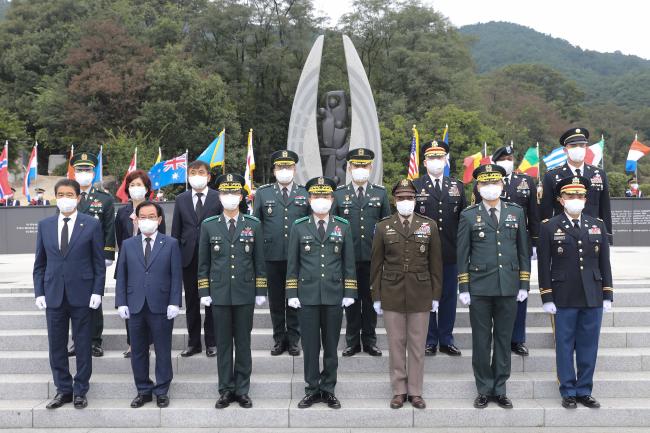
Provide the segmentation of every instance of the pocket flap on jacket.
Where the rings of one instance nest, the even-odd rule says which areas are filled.
[[[552,281],[564,281],[565,279],[565,272],[563,271],[553,271],[551,277]]]
[[[389,271],[388,272],[384,272],[382,275],[382,279],[392,281],[396,280],[398,275],[397,272],[393,272]]]
[[[469,266],[469,270],[474,271],[486,271],[487,267],[487,265],[485,264],[479,264],[471,263]]]
[[[430,274],[427,272],[419,272],[421,273],[417,273],[417,280],[420,281],[426,281],[430,280]]]

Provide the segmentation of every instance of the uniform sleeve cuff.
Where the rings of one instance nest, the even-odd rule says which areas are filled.
[[[550,288],[540,288],[540,292],[541,298],[543,303],[553,302],[553,296],[552,289]]]
[[[606,300],[613,301],[613,288],[611,287],[603,287],[603,299]]]

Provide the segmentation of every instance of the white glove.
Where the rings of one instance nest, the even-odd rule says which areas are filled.
[[[128,306],[119,306],[118,309],[118,314],[121,318],[125,320],[130,318],[130,314]]]
[[[167,319],[170,320],[171,320],[177,317],[179,313],[180,309],[178,306],[174,305],[168,305],[167,310]]]
[[[47,308],[45,298],[45,296],[37,296],[35,300],[35,304],[38,308],[39,310],[43,310]]]
[[[111,260],[105,259],[105,267],[110,267],[113,263],[115,261]]]
[[[605,312],[607,312],[611,311],[612,307],[612,301],[607,300],[603,300],[603,308]]]
[[[434,300],[433,299],[432,304],[431,312],[436,313],[438,311],[439,305],[439,301]]]
[[[528,297],[528,291],[524,289],[520,289],[518,292],[517,296],[517,300],[518,302],[522,302],[526,300]]]
[[[201,297],[200,302],[201,305],[205,307],[209,307],[212,303],[213,302],[211,297],[209,296],[204,296],[206,297]]]
[[[547,313],[551,314],[555,314],[557,310],[556,305],[555,306],[554,302],[548,302],[543,304],[543,310]]]
[[[296,309],[301,308],[301,304],[298,298],[289,298],[287,303],[289,307]]]
[[[383,310],[381,307],[381,301],[376,301],[373,303],[373,307],[378,316],[383,314]]]
[[[89,306],[92,309],[98,309],[102,303],[102,299],[101,295],[93,294],[92,294],[90,299]]]
[[[471,297],[469,292],[462,292],[459,294],[459,298],[462,304],[467,306],[471,304]]]
[[[537,260],[537,249],[536,247],[532,247],[532,253],[531,260]]]
[[[346,297],[345,296],[342,300],[342,302],[341,306],[344,307],[348,307],[355,303],[355,299]]]
[[[263,305],[266,301],[266,296],[256,296],[255,298],[255,302],[257,306],[259,306]]]

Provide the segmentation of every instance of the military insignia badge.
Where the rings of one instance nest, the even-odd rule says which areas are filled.
[[[564,251],[563,247],[559,246],[557,249],[557,253],[561,255],[561,253],[562,255]]]
[[[309,252],[311,249],[310,245],[308,244],[307,243],[304,247],[304,250],[307,252]]]
[[[214,245],[213,249],[215,252],[219,252],[220,250],[220,246],[218,245]]]
[[[250,252],[250,247],[247,243],[247,245],[245,245],[245,252],[248,253]]]
[[[480,238],[484,238],[485,237],[485,233],[481,231],[481,233],[480,231],[478,235]]]
[[[424,244],[423,243],[420,247],[420,252],[423,253],[425,252],[426,248]]]
[[[460,196],[460,193],[458,188],[457,185],[454,184],[450,186],[448,192],[449,196]]]

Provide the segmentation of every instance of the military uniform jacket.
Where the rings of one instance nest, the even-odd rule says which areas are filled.
[[[582,212],[580,230],[575,229],[569,218],[564,212],[548,220],[544,220],[541,226],[538,248],[538,266],[539,284],[542,302],[554,302],[557,307],[602,307],[602,300],[613,300],[612,278],[608,240],[605,227],[602,221]]]
[[[608,181],[607,176],[605,171],[592,165],[584,164],[584,172],[582,175],[590,180],[591,185],[587,192],[587,200],[583,214],[587,214],[595,218],[603,219],[607,232],[610,244],[612,240],[612,231],[611,212]],[[558,182],[565,178],[573,176],[573,173],[568,164],[565,164],[546,173],[543,180],[543,192],[540,207],[540,213],[541,219],[549,219],[553,216],[562,214],[564,211],[555,194],[555,188]]]
[[[443,264],[456,264],[456,251],[458,224],[461,212],[467,205],[463,183],[452,177],[443,177],[440,195],[436,194],[434,187],[435,183],[428,174],[413,181],[414,185],[417,190],[415,211],[434,220],[437,224],[441,240]]]
[[[313,217],[304,217],[298,220],[293,224],[290,235],[287,262],[286,293],[287,299],[298,297],[302,305],[340,305],[343,297],[357,298],[357,287],[354,243],[350,226],[346,220],[340,217],[330,215],[325,235],[325,239],[321,240]]]
[[[115,256],[115,232],[114,223],[115,219],[114,200],[112,196],[105,192],[98,190],[93,186],[88,191],[85,199],[80,201],[77,207],[78,211],[99,220],[104,234],[104,254],[106,260],[114,260]]]
[[[347,219],[350,223],[354,240],[354,244],[356,255],[356,261],[370,261],[375,225],[379,220],[390,215],[390,206],[387,193],[383,186],[367,183],[364,193],[363,200],[359,200],[357,191],[354,189],[358,187],[353,183],[339,187],[334,193],[335,201],[333,208],[332,213]]]
[[[370,276],[371,286],[371,294],[374,301],[381,301],[383,309],[402,313],[425,312],[431,309],[432,300],[439,300],[442,292],[442,269],[441,246],[438,228],[435,221],[417,214],[413,214],[409,232],[405,232],[401,217],[396,213],[377,223],[373,244]]]
[[[483,204],[470,206],[462,212],[458,233],[458,269],[459,291],[481,296],[516,296],[519,289],[529,290],[530,268],[528,235],[526,229],[526,220],[523,209],[518,204],[501,201],[501,207],[498,227],[494,224]]]
[[[255,217],[240,213],[237,220],[235,232],[232,240],[229,232],[226,218],[223,214],[205,219],[201,225],[199,241],[198,270],[198,288],[200,297],[211,296],[214,305],[240,305],[253,304],[256,296],[266,296],[267,286],[266,273],[262,241],[263,235],[260,221]]]
[[[261,221],[264,233],[264,253],[266,261],[285,261],[287,257],[289,234],[294,221],[309,214],[308,193],[302,185],[298,185],[294,182],[288,192],[288,202],[283,201],[282,187],[277,183],[264,185],[258,188],[255,194],[253,209],[253,215]]]

